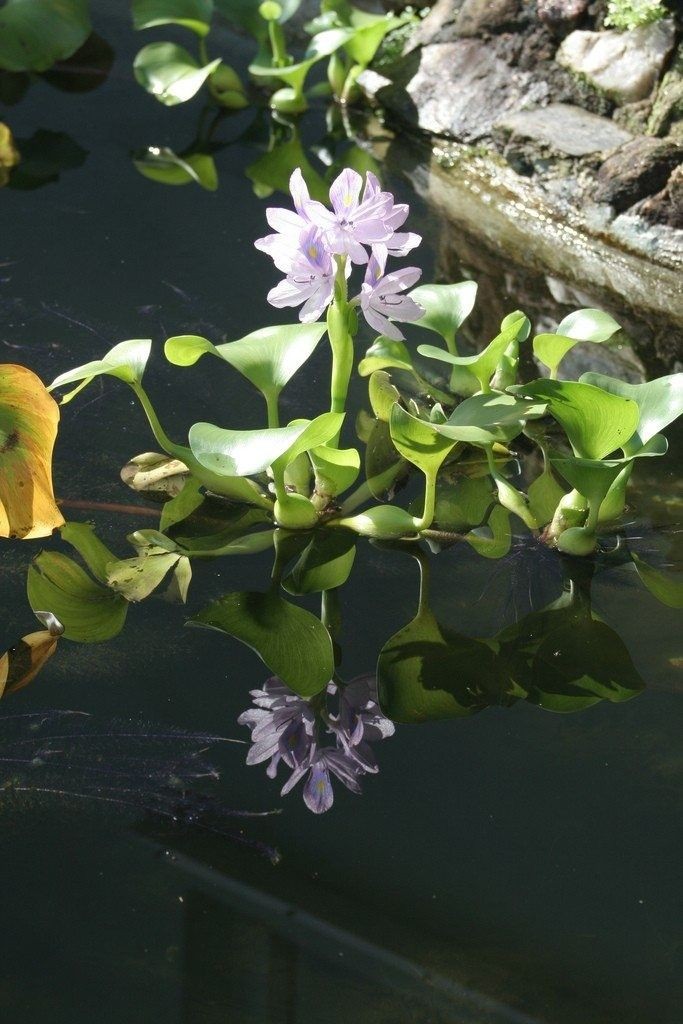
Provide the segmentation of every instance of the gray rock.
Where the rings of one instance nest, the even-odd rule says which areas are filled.
[[[471,37],[500,31],[513,25],[521,7],[521,0],[465,0],[460,10],[456,24],[456,35],[463,37]]]
[[[408,53],[420,46],[424,46],[437,42],[451,41],[455,36],[455,25],[459,11],[465,0],[438,0],[428,14],[411,35],[404,52]]]
[[[612,121],[570,105],[557,103],[544,107],[516,112],[501,119],[496,126],[511,135],[530,139],[557,152],[574,157],[578,157],[612,150],[632,139],[630,133],[615,125]]]
[[[669,141],[651,137],[639,137],[625,144],[605,161],[598,172],[598,186],[594,194],[596,201],[609,203],[620,213],[639,200],[660,190],[665,186],[671,173],[683,159],[683,147]]]
[[[496,56],[489,46],[477,39],[460,39],[450,43],[430,45],[413,54],[402,70],[403,79],[381,92],[379,98],[386,107],[424,131],[469,143],[475,142],[490,135],[494,125],[507,115],[548,100],[548,88],[545,82],[535,80],[531,73],[512,68]]]
[[[651,197],[641,204],[638,210],[639,215],[652,223],[661,224],[679,230],[683,230],[683,166],[679,166],[672,173],[664,189],[656,195]]]
[[[662,80],[655,100],[647,127],[650,134],[661,136],[672,133],[676,124],[682,126],[679,130],[683,140],[683,44],[681,44],[671,66]]]
[[[618,103],[630,103],[646,98],[659,80],[665,61],[675,42],[675,27],[672,19],[668,19],[645,25],[631,31],[573,32],[562,43],[556,55],[556,62],[577,74],[585,76],[593,85],[608,94]]]
[[[587,11],[589,4],[589,0],[537,0],[536,8],[539,20],[553,29],[565,29],[576,24]]]

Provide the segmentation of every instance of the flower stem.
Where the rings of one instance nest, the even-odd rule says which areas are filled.
[[[280,424],[279,422],[278,393],[272,391],[263,392],[267,406],[268,428],[278,428]]]
[[[336,256],[337,270],[335,279],[334,298],[328,309],[327,318],[327,329],[332,352],[331,396],[330,411],[337,413],[344,413],[353,363],[353,339],[349,331],[349,305],[347,295],[347,284],[345,270],[345,256]],[[338,436],[329,442],[330,446],[338,446]]]

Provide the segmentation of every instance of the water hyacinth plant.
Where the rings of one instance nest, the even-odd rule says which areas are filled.
[[[60,375],[51,388],[77,383],[67,402],[100,373],[119,377],[133,389],[165,454],[186,466],[190,478],[166,512],[166,523],[178,523],[198,505],[203,490],[258,509],[272,526],[292,531],[343,528],[380,540],[413,540],[436,533],[466,538],[477,550],[498,549],[510,535],[512,515],[543,542],[572,555],[589,555],[598,547],[600,531],[623,515],[627,483],[638,459],[664,456],[668,445],[661,431],[683,410],[683,375],[677,374],[637,386],[592,373],[575,382],[558,379],[562,359],[580,341],[605,344],[620,326],[600,310],[582,309],[565,318],[554,333],[532,337],[533,354],[549,375],[518,384],[519,348],[531,338],[531,324],[520,310],[506,316],[496,337],[475,354],[461,355],[458,331],[475,304],[475,283],[418,285],[419,268],[397,264],[421,243],[418,234],[404,230],[409,212],[369,171],[364,178],[348,167],[332,182],[328,206],[311,197],[300,169],[291,175],[292,208],[268,208],[266,215],[272,232],[255,242],[285,277],[267,295],[273,307],[299,309],[299,323],[259,329],[241,339],[217,345],[200,336],[173,336],[164,345],[168,361],[187,368],[209,353],[244,375],[265,399],[265,426],[254,430],[203,422],[192,425],[187,446],[170,441],[141,382],[151,343],[133,340],[116,346],[104,358]],[[314,418],[280,423],[279,395],[326,335],[331,351],[329,407]],[[371,415],[360,416],[356,430],[366,446],[364,460],[358,448],[342,446],[348,387],[356,360],[355,343],[361,319],[378,334],[357,367],[368,380]],[[516,456],[513,447],[537,451],[542,470],[524,489],[510,479]],[[408,508],[382,500],[417,469],[424,482],[423,497]],[[406,324],[439,336],[443,345],[419,344],[420,364],[405,343]],[[358,483],[363,462],[366,480]]]

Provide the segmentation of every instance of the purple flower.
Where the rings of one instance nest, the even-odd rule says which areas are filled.
[[[278,269],[289,275],[293,263],[300,252],[300,240],[303,232],[310,228],[312,223],[307,211],[309,207],[324,209],[321,204],[312,201],[300,168],[296,168],[291,176],[289,185],[296,212],[283,208],[267,208],[266,219],[276,233],[256,240],[254,244],[256,248],[270,255]]]
[[[403,225],[409,213],[409,204],[394,204],[391,195],[386,193],[391,199],[391,205],[385,217],[385,224],[391,228],[394,233],[385,243],[390,256],[402,257],[406,255],[421,243],[421,236],[412,232],[396,233],[396,229]],[[366,186],[363,199],[381,194],[381,186],[375,175],[368,171],[366,175]]]
[[[332,299],[334,284],[334,268],[331,257],[325,246],[320,230],[312,225],[300,233],[297,249],[290,258],[287,254],[289,243],[288,239],[283,240],[277,249],[277,256],[282,262],[278,264],[275,254],[273,257],[280,269],[287,265],[286,278],[268,293],[268,302],[277,307],[294,306],[303,305],[298,318],[303,322],[312,322],[317,320]]]
[[[361,290],[360,299],[361,309],[366,320],[378,333],[395,340],[402,340],[404,336],[391,320],[410,322],[419,319],[424,313],[424,309],[408,296],[401,294],[416,283],[421,275],[421,270],[416,267],[403,268],[388,274],[384,275],[387,253],[387,248],[383,245],[377,245],[373,249]]]
[[[251,729],[252,744],[247,756],[247,764],[256,764],[271,760],[266,773],[274,779],[281,759],[292,769],[307,761],[313,747],[315,731],[315,716],[309,704],[297,696],[275,677],[265,682],[263,690],[250,691],[256,707],[243,712],[238,719],[238,723]]]
[[[307,212],[313,222],[324,231],[325,239],[331,253],[339,255],[348,255],[352,263],[361,264],[367,263],[368,255],[364,247],[389,241],[395,231],[388,221],[394,208],[392,195],[367,184],[361,200],[362,177],[356,172],[347,167],[333,182],[329,192],[332,212],[319,204],[308,204]]]
[[[309,761],[296,768],[280,792],[285,795],[308,773],[303,792],[304,801],[309,810],[317,814],[323,813],[332,807],[334,795],[330,777],[330,772],[351,791],[358,794],[362,791],[357,777],[363,773],[362,767],[351,757],[342,750],[330,748],[315,750]]]

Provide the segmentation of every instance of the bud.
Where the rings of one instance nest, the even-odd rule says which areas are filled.
[[[305,530],[310,529],[318,523],[318,513],[308,498],[300,494],[287,494],[282,500],[276,500],[274,507],[275,520],[278,526],[290,530]]]
[[[379,540],[394,540],[416,535],[415,519],[406,510],[390,505],[376,506],[349,518],[338,520],[338,524],[346,527],[364,536]]]
[[[597,539],[595,533],[583,527],[573,527],[564,531],[558,539],[557,544],[558,549],[564,553],[576,556],[586,556],[591,554],[595,551],[597,544]]]

